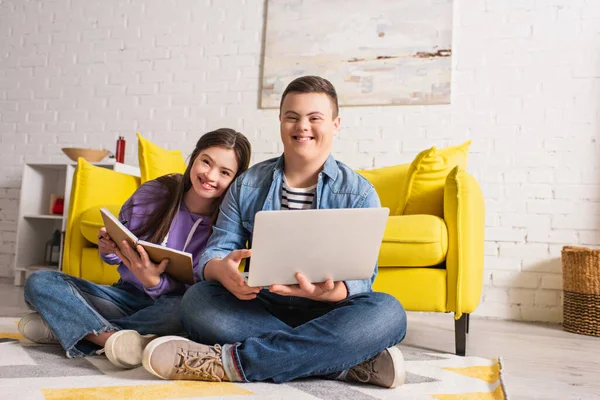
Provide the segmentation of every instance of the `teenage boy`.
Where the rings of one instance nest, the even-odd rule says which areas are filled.
[[[245,245],[252,237],[254,215],[261,210],[355,208],[380,207],[378,195],[368,181],[331,156],[332,140],[340,125],[336,90],[330,82],[320,77],[306,76],[292,81],[283,93],[280,108],[280,130],[284,151],[282,156],[256,164],[237,179],[231,186],[221,205],[220,213],[206,249],[199,261],[199,281],[186,292],[181,305],[182,323],[193,341],[173,336],[157,338],[145,348],[143,365],[149,372],[164,379],[246,382],[263,381],[286,382],[297,378],[314,376],[394,387],[405,382],[403,355],[395,345],[406,336],[406,314],[400,303],[390,295],[371,291],[377,272],[376,263],[371,279],[312,283],[300,274],[296,275],[298,285],[272,285],[267,289],[247,286],[238,269],[241,260],[252,255]],[[302,246],[302,238],[311,232],[299,232],[290,227],[289,234],[298,237],[298,246]]]

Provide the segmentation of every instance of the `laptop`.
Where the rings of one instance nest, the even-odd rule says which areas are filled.
[[[294,274],[299,271],[313,283],[323,282],[329,279],[336,281],[370,279],[373,275],[389,213],[389,208],[355,208],[351,209],[322,209],[298,210],[259,211],[255,216],[252,244],[252,252],[247,279],[248,286],[268,286],[272,284],[298,284]]]

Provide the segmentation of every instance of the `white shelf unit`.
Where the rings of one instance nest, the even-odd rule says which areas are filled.
[[[14,263],[14,285],[22,286],[28,273],[41,269],[47,269],[62,270],[63,242],[67,219],[73,175],[77,164],[69,161],[69,163],[29,163],[24,165],[21,189]],[[57,228],[61,233],[60,254],[59,265],[55,267],[47,265],[44,262],[46,243]],[[105,162],[103,163],[94,163],[94,165],[133,175],[140,176],[139,168],[115,162]],[[63,215],[50,215],[50,198],[53,193],[64,197],[64,210]]]

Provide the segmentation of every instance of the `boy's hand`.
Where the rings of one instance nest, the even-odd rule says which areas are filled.
[[[98,236],[98,244],[99,252],[105,255],[116,253],[115,252],[118,248],[115,242],[111,238],[107,232],[105,227],[101,227],[99,231]]]
[[[160,276],[165,270],[168,263],[168,259],[163,259],[159,264],[155,264],[150,260],[148,255],[144,248],[139,244],[134,251],[133,247],[124,239],[122,243],[123,249],[122,253],[118,248],[115,252],[125,265],[146,288],[151,288],[157,286],[160,282]]]
[[[300,273],[296,273],[295,277],[298,282],[298,285],[270,285],[269,292],[284,296],[292,296],[308,298],[317,301],[338,302],[346,298],[348,294],[346,286],[342,281],[333,282],[331,279],[321,283],[311,283],[305,276]]]
[[[251,257],[251,249],[233,250],[229,255],[222,259],[217,258],[210,261],[205,265],[204,275],[206,280],[215,280],[219,282],[229,291],[241,300],[250,300],[254,299],[261,289],[260,287],[251,287],[247,285],[243,277],[239,271],[239,265],[242,259]]]

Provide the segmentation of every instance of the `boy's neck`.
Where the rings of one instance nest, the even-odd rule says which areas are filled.
[[[288,185],[295,188],[306,188],[315,185],[318,181],[318,174],[323,170],[324,162],[318,161],[308,165],[305,160],[290,158],[285,158],[284,173]]]

